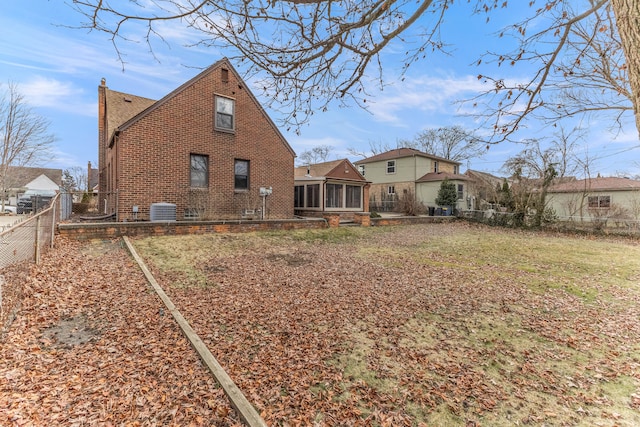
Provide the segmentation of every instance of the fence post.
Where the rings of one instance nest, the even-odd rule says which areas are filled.
[[[53,207],[51,223],[51,228],[50,233],[51,231],[50,244],[49,248],[53,248],[54,244],[54,236],[56,224],[57,205],[63,202],[61,202],[62,198],[58,198],[56,203],[55,199],[54,202],[52,206]]]
[[[35,244],[35,248],[34,259],[35,263],[38,264],[40,260],[40,249],[39,234],[41,217],[39,214],[36,218],[35,234],[35,238],[34,240]]]

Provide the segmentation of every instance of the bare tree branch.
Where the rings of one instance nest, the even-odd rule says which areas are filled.
[[[19,91],[16,84],[10,82],[0,97],[0,190],[3,197],[7,187],[7,177],[10,166],[24,166],[37,164],[41,160],[48,156],[55,137],[49,133],[49,122],[44,118],[36,114],[26,102],[23,95]],[[4,209],[4,196],[1,201]]]
[[[511,27],[510,32],[520,39],[518,49],[507,54],[485,53],[483,60],[493,60],[499,65],[507,64],[514,66],[523,63],[539,64],[534,75],[524,82],[518,82],[482,75],[477,77],[493,87],[473,98],[474,105],[481,110],[482,126],[491,128],[493,133],[489,141],[494,143],[510,139],[520,128],[529,116],[551,123],[570,117],[596,112],[608,111],[614,114],[613,121],[618,122],[623,114],[633,109],[628,78],[621,71],[624,57],[608,0],[590,0],[590,7],[577,13],[568,5],[558,1],[549,2],[532,17]],[[526,36],[527,27],[543,17],[553,22],[531,36]],[[550,50],[545,51],[543,46],[552,46]]]
[[[479,138],[471,131],[465,129],[460,126],[450,126],[434,129],[428,129],[419,133],[414,139],[412,146],[426,153],[458,162],[463,162],[475,158],[482,157],[486,152],[486,147]]]
[[[158,23],[178,22],[200,33],[202,37],[192,45],[233,50],[230,59],[235,60],[245,73],[259,82],[268,106],[283,112],[283,122],[298,130],[317,111],[326,111],[330,104],[367,106],[368,88],[385,86],[384,68],[388,66],[382,55],[395,40],[407,47],[403,56],[394,53],[393,60],[403,74],[418,60],[426,58],[428,51],[444,51],[445,45],[440,36],[441,25],[454,0],[225,0],[213,1],[191,0],[154,0],[150,3],[136,0],[109,3],[102,0],[72,0],[72,6],[87,19],[81,27],[109,33],[120,60],[124,63],[124,56],[117,46],[131,34],[141,33],[151,52],[153,39],[164,41]],[[640,127],[638,108],[640,89],[640,56],[637,48],[640,43],[640,25],[636,2],[632,0],[584,0],[574,1],[548,0],[536,9],[536,1],[529,2],[533,14],[500,34],[515,36],[519,48],[509,53],[487,52],[480,61],[515,66],[521,64],[532,65],[535,71],[525,81],[515,82],[498,75],[479,75],[480,79],[491,85],[491,89],[472,99],[481,111],[482,126],[491,129],[490,143],[510,139],[530,117],[551,121],[595,111],[613,110],[616,122],[633,107]],[[509,7],[505,0],[475,0],[473,12],[487,14],[487,21],[495,9]],[[531,28],[542,28],[532,35],[526,35]],[[623,61],[632,58],[633,68]],[[605,95],[593,98],[598,90]],[[429,15],[432,21],[423,26]]]

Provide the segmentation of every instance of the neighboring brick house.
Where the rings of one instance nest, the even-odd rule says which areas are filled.
[[[324,212],[338,213],[342,219],[352,219],[355,212],[369,212],[369,182],[363,177],[349,160],[344,159],[297,167],[295,171],[295,192],[294,203],[296,215],[305,216],[322,216]]]
[[[354,162],[360,173],[371,183],[370,194],[370,209],[382,211],[392,210],[399,197],[409,193],[415,195],[416,201],[423,204],[427,207],[436,207],[435,201],[442,182],[447,178],[455,184],[459,195],[457,209],[465,209],[467,193],[466,183],[469,179],[465,176],[460,174],[460,163],[432,155],[410,148],[398,148],[361,160]]]
[[[247,211],[260,211],[265,205],[264,218],[293,218],[293,170],[295,153],[227,59],[222,59],[158,101],[110,90],[103,79],[99,88],[99,194],[102,212],[116,214],[116,221],[150,220],[155,206],[174,208],[176,219],[241,219]],[[265,200],[261,194],[269,193],[263,189],[272,189]]]

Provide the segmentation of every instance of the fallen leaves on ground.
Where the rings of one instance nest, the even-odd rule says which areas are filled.
[[[138,268],[117,242],[81,244],[58,239],[54,250],[48,251],[25,286],[22,308],[5,337],[0,352],[0,426],[80,426],[84,425],[171,426],[235,426],[240,424],[226,397],[192,349],[171,317],[162,311],[160,301],[151,290]]]
[[[515,266],[474,259],[472,240],[467,251],[456,256],[429,250],[429,242],[458,233],[511,233],[515,244],[536,235],[451,224],[327,232],[319,238],[291,233],[208,236],[190,243],[199,252],[194,276],[155,265],[148,246],[147,260],[165,291],[269,425],[295,426],[558,425],[584,424],[630,426],[640,423],[640,313],[637,282],[626,287],[584,279],[583,285],[600,291],[595,301],[587,301],[557,287],[553,276]],[[238,425],[238,421],[225,396],[195,354],[125,251],[115,242],[72,243],[60,241],[29,281],[22,313],[11,328],[2,347],[0,377],[0,414],[11,425]],[[59,345],[65,319],[75,321],[71,345]],[[149,239],[134,242],[143,256]],[[171,237],[168,246],[177,250],[180,237]]]

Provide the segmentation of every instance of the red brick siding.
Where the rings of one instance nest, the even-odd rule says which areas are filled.
[[[126,223],[82,224],[58,224],[58,234],[72,239],[82,241],[94,239],[116,238],[124,236],[150,236],[204,234],[209,233],[226,233],[251,232],[277,230],[318,229],[327,228],[327,223],[322,220],[274,220],[268,221],[193,222],[148,222]]]
[[[221,82],[221,69],[214,69],[206,73],[143,117],[122,131],[115,146],[107,154],[107,161],[118,165],[112,189],[120,190],[117,205],[119,222],[133,220],[132,206],[139,206],[137,219],[148,220],[151,203],[164,202],[177,204],[177,219],[184,218],[189,188],[190,153],[209,156],[209,218],[224,219],[239,218],[244,208],[261,208],[262,200],[259,194],[259,186],[272,186],[273,194],[267,197],[266,218],[293,218],[293,177],[294,159],[293,154],[244,86],[243,82],[230,72],[228,82]],[[235,99],[235,133],[214,130],[215,94]],[[248,193],[235,193],[234,188],[234,159],[250,160],[250,189]]]

